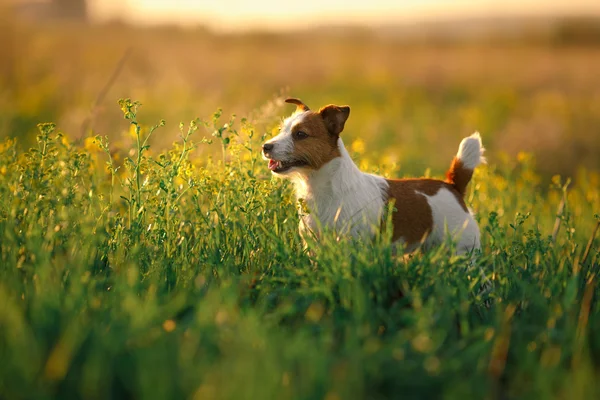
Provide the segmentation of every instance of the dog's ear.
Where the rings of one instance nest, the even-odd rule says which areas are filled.
[[[297,106],[296,111],[297,112],[303,112],[308,111],[310,110],[308,106],[301,101],[300,99],[292,98],[288,98],[284,101],[287,103],[294,104]]]
[[[343,106],[329,105],[324,107],[319,110],[319,114],[321,115],[330,134],[338,137],[343,130],[345,123],[349,116],[350,110],[350,106]]]

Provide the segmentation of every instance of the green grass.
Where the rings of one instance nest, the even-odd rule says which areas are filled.
[[[275,127],[276,115],[263,116],[267,129],[249,120],[223,121],[220,111],[209,122],[194,121],[175,134],[171,125],[149,128],[138,121],[138,105],[127,100],[119,103],[132,128],[134,148],[117,150],[104,138],[87,139],[84,145],[72,144],[50,124],[41,125],[36,148],[23,153],[15,143],[7,140],[0,148],[0,399],[55,398],[235,399],[486,398],[587,399],[600,397],[600,308],[598,283],[599,239],[595,239],[586,258],[585,248],[599,217],[599,177],[582,171],[574,188],[556,176],[551,187],[541,187],[527,154],[516,160],[491,160],[491,166],[478,168],[466,200],[477,211],[483,237],[483,251],[472,268],[465,259],[452,255],[452,244],[408,259],[393,256],[386,234],[367,244],[324,237],[311,254],[304,251],[297,230],[298,219],[290,186],[270,177],[258,150],[266,132]],[[155,155],[147,145],[150,134],[176,141],[170,149]],[[368,169],[388,175],[396,173],[392,165],[365,165]],[[552,235],[561,199],[566,199],[555,241]],[[493,290],[480,294],[482,271],[493,283]],[[221,151],[202,151],[212,145]]]

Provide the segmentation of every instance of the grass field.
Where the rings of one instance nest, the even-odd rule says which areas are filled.
[[[54,121],[74,139],[107,134],[116,142],[123,139],[121,117],[114,103],[117,98],[134,98],[145,104],[144,119],[149,122],[164,118],[172,127],[200,116],[205,119],[219,107],[228,115],[248,116],[282,90],[314,107],[330,103],[351,105],[352,112],[345,135],[348,140],[362,139],[365,143],[365,157],[386,156],[398,162],[404,174],[420,174],[427,168],[441,174],[460,139],[477,129],[482,133],[488,152],[495,160],[506,154],[513,158],[524,151],[535,155],[536,168],[547,184],[555,173],[576,177],[579,166],[600,172],[600,72],[600,45],[533,43],[526,40],[473,43],[411,43],[371,31],[300,32],[277,35],[264,33],[219,35],[200,30],[154,29],[133,29],[126,26],[35,26],[4,23],[0,15],[0,35],[8,39],[0,43],[3,58],[0,73],[0,136],[18,137],[24,149],[35,143],[36,123]],[[174,131],[156,136],[151,143],[158,149],[170,146]],[[121,145],[129,147],[130,139]]]
[[[600,59],[599,47],[407,45],[361,33],[351,40],[333,35],[321,41],[311,36],[212,36],[205,32],[134,30],[119,26],[78,31],[68,26],[49,30],[0,24],[14,41],[4,41],[0,101],[0,247],[0,399],[140,398],[147,399],[389,399],[393,398],[496,399],[600,399],[600,232],[594,233],[600,222],[600,76],[594,67]],[[302,250],[295,199],[288,183],[271,178],[258,146],[275,132],[281,117],[291,112],[277,93],[284,88],[315,107],[330,102],[350,104],[353,110],[343,137],[361,168],[388,176],[441,175],[456,151],[460,138],[480,129],[490,164],[477,169],[466,198],[481,226],[483,248],[474,265],[452,254],[452,244],[408,259],[393,256],[385,233],[368,244],[324,237],[311,254]],[[133,52],[104,97],[99,95],[126,48],[132,44]],[[115,104],[118,97],[136,97],[144,106],[128,100]],[[481,293],[481,285],[490,280],[493,289]]]
[[[169,126],[153,129],[139,124],[137,104],[125,100],[121,105],[135,143],[122,162],[111,157],[111,144],[104,138],[87,139],[84,146],[74,146],[50,124],[41,125],[35,148],[21,153],[12,141],[5,142],[0,149],[0,398],[34,398],[329,398],[554,398],[587,399],[599,396],[600,308],[598,283],[599,238],[585,248],[596,222],[600,192],[597,175],[582,175],[579,185],[568,190],[558,177],[544,196],[525,155],[511,168],[478,168],[467,201],[476,210],[483,232],[483,252],[472,269],[465,260],[451,255],[451,246],[406,260],[392,256],[387,234],[370,243],[353,243],[324,238],[311,256],[303,251],[297,231],[297,217],[290,187],[270,177],[257,149],[264,137],[248,120],[232,123],[217,113],[206,123],[197,120],[181,128],[181,135],[170,149],[156,154],[146,147],[149,136],[163,134]],[[215,147],[215,157],[189,159],[194,147]],[[366,169],[393,174],[393,165],[366,165]],[[493,282],[493,291],[478,295],[484,277]],[[553,241],[554,225],[561,198],[566,200]],[[275,113],[262,119],[277,122]]]

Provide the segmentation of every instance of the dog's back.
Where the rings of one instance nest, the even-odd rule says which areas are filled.
[[[393,231],[393,241],[401,240],[409,252],[421,245],[427,247],[443,242],[447,234],[451,235],[457,242],[457,253],[464,253],[480,247],[480,235],[478,225],[466,205],[464,199],[467,186],[471,179],[475,167],[485,161],[480,135],[476,133],[463,139],[447,173],[446,181],[431,179],[416,179],[386,180],[389,186],[388,193],[388,200],[394,204],[394,211],[392,215]]]

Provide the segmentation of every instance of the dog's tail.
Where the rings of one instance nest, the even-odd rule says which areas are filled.
[[[485,150],[482,144],[480,133],[476,132],[470,136],[465,138],[461,142],[457,153],[453,160],[449,169],[446,174],[446,182],[450,184],[459,192],[462,197],[465,195],[467,186],[471,179],[475,168],[480,164],[487,162],[483,154]]]

